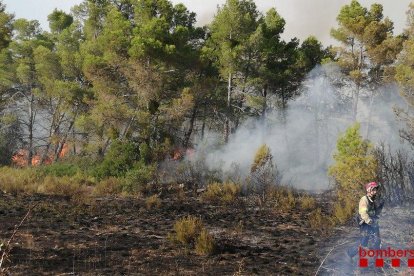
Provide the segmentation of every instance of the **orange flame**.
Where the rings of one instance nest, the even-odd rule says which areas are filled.
[[[188,149],[180,148],[175,148],[172,154],[172,159],[176,161],[182,159],[186,157],[192,158],[195,152],[196,151],[192,148],[186,148]]]
[[[29,151],[25,149],[21,149],[17,151],[17,152],[12,158],[12,164],[19,167],[24,167],[28,166],[28,159]],[[41,165],[41,161],[43,155],[38,153],[33,156],[31,161],[31,165],[33,166],[37,166]],[[43,164],[48,165],[53,163],[54,162],[53,153],[49,153],[46,157],[43,163]],[[69,151],[69,146],[65,143],[59,155],[59,158],[63,158]]]

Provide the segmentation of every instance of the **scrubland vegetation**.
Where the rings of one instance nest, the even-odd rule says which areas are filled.
[[[393,35],[391,21],[382,15],[382,5],[374,4],[368,9],[353,1],[342,8],[337,18],[338,26],[331,34],[341,45],[337,47],[325,47],[315,38],[282,40],[285,22],[274,7],[262,14],[251,0],[227,0],[206,27],[197,27],[193,13],[182,4],[174,5],[167,0],[86,0],[73,8],[71,15],[55,9],[49,16],[50,31],[42,31],[37,20],[15,19],[0,0],[0,237],[0,273],[16,272],[91,274],[95,273],[196,274],[234,275],[279,273],[309,275],[318,266],[317,245],[341,226],[346,225],[355,214],[359,197],[364,194],[363,184],[373,181],[381,182],[381,199],[394,206],[414,199],[414,160],[411,153],[367,140],[371,117],[365,125],[367,135],[363,136],[358,122],[359,102],[374,101],[375,91],[385,85],[396,82],[407,105],[405,109],[395,108],[395,115],[403,124],[399,133],[408,150],[414,145],[413,110],[413,25],[400,35]],[[334,66],[341,76],[330,80],[343,97],[341,118],[349,127],[339,136],[330,166],[325,170],[332,186],[316,194],[312,188],[301,190],[283,180],[283,172],[278,165],[279,158],[265,142],[257,148],[249,167],[241,172],[236,163],[233,171],[212,167],[198,147],[209,132],[218,133],[218,139],[208,150],[220,150],[235,136],[243,122],[251,120],[271,128],[272,119],[285,125],[289,117],[289,105],[303,93],[302,84],[315,66]],[[31,216],[14,235],[15,226],[32,206]],[[6,243],[10,236],[19,242]]]

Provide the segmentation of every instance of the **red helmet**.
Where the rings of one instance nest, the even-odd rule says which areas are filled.
[[[379,185],[375,182],[371,182],[367,184],[366,183],[365,188],[367,192],[371,192],[374,188],[378,188]]]

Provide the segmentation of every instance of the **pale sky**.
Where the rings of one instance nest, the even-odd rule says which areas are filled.
[[[260,11],[264,12],[274,6],[277,10],[286,21],[285,33],[282,38],[287,39],[297,37],[302,40],[311,35],[315,36],[326,45],[334,43],[329,34],[331,28],[336,26],[336,17],[341,7],[346,4],[350,3],[350,0],[255,0]],[[51,13],[55,7],[56,8],[69,12],[71,7],[82,2],[82,0],[3,0],[3,3],[7,5],[7,11],[15,14],[17,18],[36,19],[40,21],[43,29],[48,29],[47,15]],[[361,0],[359,1],[363,6],[368,7],[373,3],[379,3],[383,5],[384,9],[384,15],[389,17],[395,23],[395,33],[400,33],[406,25],[406,11],[411,0]],[[216,11],[217,5],[225,4],[225,0],[173,0],[172,2],[176,4],[181,2],[185,4],[189,10],[196,12],[199,25],[203,25],[209,22]]]

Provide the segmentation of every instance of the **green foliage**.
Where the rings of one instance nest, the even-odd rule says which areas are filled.
[[[15,169],[15,168],[2,167],[0,170],[0,189],[8,193],[12,193],[16,194],[21,193],[27,193],[31,194],[38,193],[68,196],[72,201],[83,203],[89,194],[89,190],[85,184],[85,177],[73,176],[63,176],[45,175],[36,168]]]
[[[59,162],[53,164],[42,166],[38,168],[37,169],[37,173],[40,175],[45,176],[47,175],[59,177],[68,176],[70,177],[76,175],[76,174],[81,172],[80,167],[75,164]]]
[[[343,195],[345,199],[349,197],[356,199],[363,190],[363,185],[376,179],[377,166],[377,162],[372,152],[372,145],[367,141],[363,140],[360,134],[360,126],[358,123],[346,129],[346,132],[339,137],[337,143],[337,151],[334,155],[335,162],[329,169],[329,175],[335,179],[339,194]]]
[[[407,20],[408,24],[406,34],[408,38],[403,45],[403,49],[398,57],[395,73],[395,78],[399,85],[401,94],[409,105],[409,109],[407,110],[396,108],[397,116],[406,123],[406,128],[401,130],[401,137],[409,142],[414,147],[414,116],[412,116],[412,111],[414,108],[414,66],[414,12],[414,5],[412,2],[407,13]]]
[[[0,51],[8,47],[11,41],[12,37],[12,24],[13,16],[5,12],[5,6],[1,1],[0,3]]]
[[[48,16],[49,26],[53,34],[54,33],[60,33],[65,29],[69,27],[73,22],[73,16],[69,15],[62,11],[56,9],[49,15]]]
[[[352,0],[351,3],[342,7],[337,17],[339,28],[331,30],[331,34],[337,41],[341,42],[341,46],[335,48],[337,63],[342,70],[355,85],[353,112],[354,119],[356,118],[359,94],[361,87],[368,87],[369,89],[382,85],[388,78],[389,71],[393,68],[396,57],[401,50],[403,40],[402,37],[393,37],[393,24],[388,18],[384,18],[382,5],[378,4],[373,4],[370,9],[364,8],[357,0]]]
[[[136,163],[132,169],[126,173],[125,179],[125,183],[124,183],[122,188],[124,192],[131,193],[147,193],[151,188],[151,182],[153,182],[155,177],[156,167],[154,164],[146,165],[143,161],[139,161],[141,162]]]
[[[101,164],[98,165],[95,171],[95,175],[98,179],[102,179],[110,176],[117,177],[125,176],[128,170],[130,170],[139,159],[139,154],[137,146],[134,143],[130,142],[114,141],[104,158]]]
[[[358,123],[348,128],[345,133],[338,138],[337,147],[337,151],[334,155],[335,163],[329,169],[329,175],[334,178],[336,185],[338,199],[334,207],[334,217],[338,222],[343,223],[353,215],[357,207],[357,203],[361,194],[364,194],[364,184],[376,180],[377,176],[377,161],[372,151],[372,145],[367,141],[363,140],[360,134],[360,126]]]

